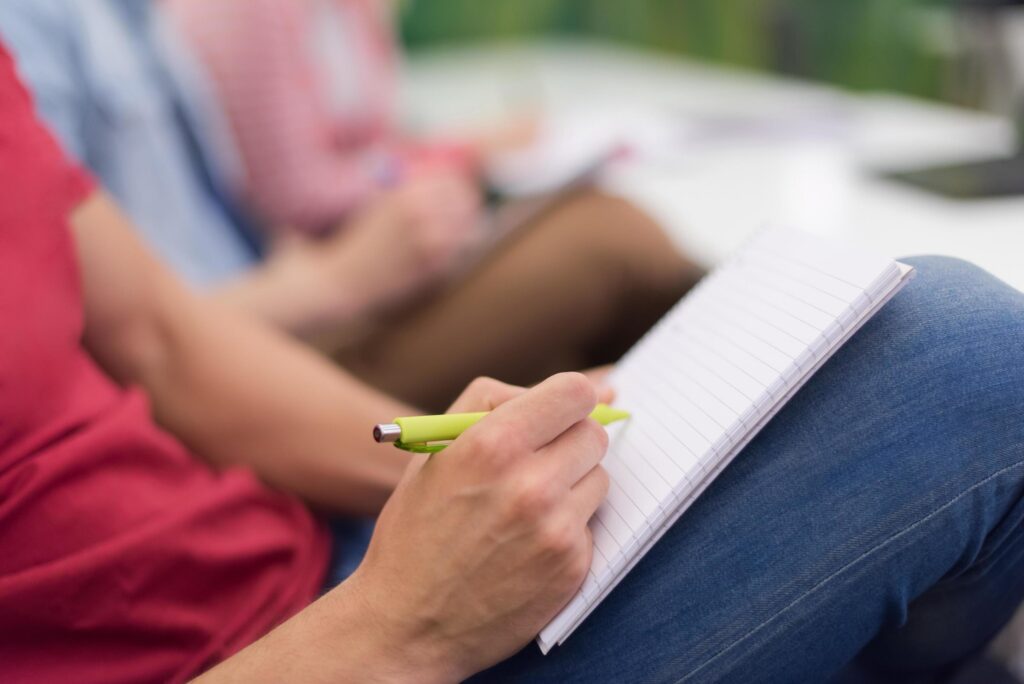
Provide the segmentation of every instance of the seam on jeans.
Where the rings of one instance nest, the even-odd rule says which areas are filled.
[[[675,684],[681,684],[712,663],[757,633],[801,602],[862,561],[930,520],[955,504],[966,495],[1008,472],[1024,465],[1024,459],[995,472],[968,488],[927,515],[889,537],[851,561],[825,578],[764,621],[750,630],[678,680]]]

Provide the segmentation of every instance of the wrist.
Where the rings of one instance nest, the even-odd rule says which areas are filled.
[[[309,271],[317,283],[317,290],[324,295],[323,299],[326,306],[337,315],[343,315],[348,318],[358,318],[373,306],[373,298],[367,288],[362,266],[358,255],[349,250],[336,250],[316,250],[311,255]]]
[[[342,616],[341,628],[347,632],[344,643],[358,644],[356,661],[360,662],[359,673],[362,680],[384,684],[439,684],[460,681],[470,674],[459,672],[456,666],[458,658],[427,625],[420,624],[399,601],[395,601],[393,593],[375,591],[365,576],[358,571],[324,598],[336,603],[336,615]]]
[[[345,278],[334,271],[319,249],[306,243],[286,246],[271,256],[265,264],[263,271],[267,300],[275,311],[281,325],[295,333],[302,335],[316,334],[325,330],[333,330],[357,317],[361,308]]]

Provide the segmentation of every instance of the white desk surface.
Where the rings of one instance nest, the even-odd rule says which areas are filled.
[[[871,170],[904,168],[1007,154],[1013,149],[1014,135],[1009,123],[985,114],[892,95],[851,93],[821,85],[761,75],[598,42],[556,42],[450,48],[416,55],[405,67],[403,95],[409,119],[427,130],[472,125],[534,107],[547,111],[606,111],[622,106],[658,108],[685,116],[712,117],[763,116],[791,122],[783,135],[749,136],[689,147],[660,159],[619,164],[604,180],[605,186],[627,196],[661,220],[681,245],[709,265],[723,258],[752,231],[767,223],[784,223],[859,243],[895,256],[930,253],[959,256],[975,262],[1020,289],[1024,289],[1024,199],[955,202],[882,180]]]

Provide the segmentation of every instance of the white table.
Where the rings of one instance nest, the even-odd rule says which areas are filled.
[[[831,87],[735,70],[601,43],[561,42],[451,48],[415,56],[406,67],[404,93],[409,118],[428,129],[478,123],[532,107],[554,112],[586,108],[600,112],[628,104],[679,112],[681,117],[763,116],[792,123],[782,134],[743,136],[685,148],[667,158],[622,164],[604,180],[608,187],[625,194],[659,218],[682,245],[704,262],[715,263],[737,246],[750,232],[767,223],[785,223],[870,246],[895,256],[926,253],[960,256],[983,266],[1019,289],[1024,289],[1024,199],[956,202],[882,180],[871,169],[898,169],[1006,154],[1013,150],[1014,134],[1009,123],[985,114],[892,95],[848,93]]]

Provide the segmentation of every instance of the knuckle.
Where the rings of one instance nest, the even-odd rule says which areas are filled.
[[[463,436],[469,441],[469,447],[482,456],[486,456],[492,458],[501,456],[505,445],[503,438],[502,431],[500,426],[480,426],[481,430],[472,428]]]
[[[471,430],[467,435],[472,433],[471,446],[480,453],[487,456],[491,462],[500,463],[511,461],[523,452],[521,441],[521,436],[513,427],[506,423],[499,423],[487,426],[482,430]]]
[[[574,585],[578,586],[583,583],[590,569],[591,563],[591,557],[587,547],[582,544],[578,544],[567,567],[568,581]]]
[[[536,519],[545,516],[551,509],[555,502],[555,498],[552,488],[545,483],[525,478],[519,478],[512,491],[512,509],[515,516],[521,519]]]
[[[596,391],[593,385],[587,377],[580,373],[575,372],[561,373],[557,377],[560,388],[566,395],[569,400],[580,405],[593,405],[597,403]]]
[[[595,421],[590,420],[583,422],[588,434],[593,440],[595,444],[602,454],[607,450],[609,443],[609,437],[605,428]]]
[[[564,557],[571,556],[580,545],[579,532],[569,525],[562,521],[556,521],[548,524],[541,529],[540,536],[540,543],[543,550],[547,553],[555,556]]]
[[[474,401],[484,406],[492,407],[496,406],[504,388],[504,384],[490,377],[482,376],[473,380],[467,388],[467,395],[471,397]]]
[[[606,469],[599,465],[594,468],[594,476],[597,480],[602,497],[602,499],[607,496],[610,486],[610,477]]]
[[[477,397],[487,397],[500,383],[496,380],[486,376],[480,376],[472,380],[467,388],[469,393]]]
[[[529,425],[524,425],[519,421],[507,420],[501,424],[500,435],[503,453],[512,458],[517,458],[522,456],[531,451],[526,440],[526,436],[529,432]]]

